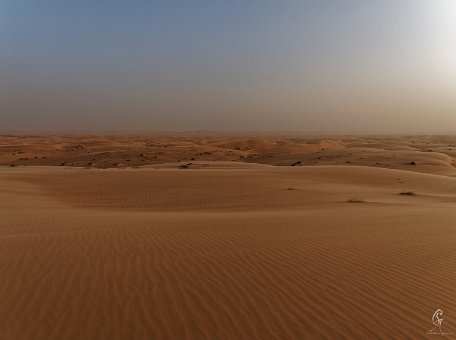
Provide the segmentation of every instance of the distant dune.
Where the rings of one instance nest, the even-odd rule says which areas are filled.
[[[121,168],[170,163],[179,163],[183,164],[200,161],[218,161],[243,162],[276,165],[351,165],[408,170],[419,172],[448,175],[456,175],[456,136],[357,136],[331,137],[279,136],[269,135],[261,136],[219,135],[198,133],[194,134],[124,135],[45,135],[36,134],[0,135],[0,165],[13,166],[47,165],[58,166],[102,168]]]
[[[43,136],[2,137],[0,148],[4,166],[0,166],[0,340],[43,339],[336,339],[383,339],[426,338],[426,332],[433,328],[431,317],[437,308],[444,310],[444,329],[456,333],[456,179],[453,166],[453,142],[445,137],[388,139],[365,137],[362,143],[353,138],[305,139],[218,137],[180,137],[151,138],[126,136],[49,137],[50,144]],[[278,152],[269,157],[268,152],[288,145],[301,149],[290,153]],[[235,155],[244,155],[243,161],[234,161],[218,150],[229,150]],[[129,163],[134,163],[117,170],[111,163]],[[306,145],[318,145],[319,150],[307,150]],[[138,165],[142,158],[147,159],[143,168]],[[72,163],[65,166],[50,166],[63,162]],[[360,157],[369,164],[355,163]],[[323,163],[312,166],[314,159]]]

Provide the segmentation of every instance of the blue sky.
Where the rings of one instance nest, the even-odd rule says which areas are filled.
[[[451,56],[456,26],[441,25],[448,13],[456,15],[456,6],[451,6],[451,0],[345,1],[314,0],[310,1],[206,1],[60,1],[0,0],[0,107],[1,130],[263,130],[292,130],[313,133],[354,133],[447,131],[449,124],[456,123],[455,106],[451,95],[456,89],[453,79],[456,75]]]

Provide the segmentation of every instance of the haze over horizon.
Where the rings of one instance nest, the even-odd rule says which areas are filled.
[[[300,131],[307,133],[347,134],[356,133],[455,133],[456,126],[456,2],[452,0],[346,1],[315,0],[307,1],[278,1],[264,0],[219,2],[205,0],[189,1],[91,1],[63,2],[59,1],[3,0],[0,6],[0,131],[119,131],[177,131],[200,130],[227,131]]]

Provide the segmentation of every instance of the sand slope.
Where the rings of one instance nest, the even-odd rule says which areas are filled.
[[[432,327],[430,319],[436,308],[444,309],[446,330],[456,331],[456,178],[394,170],[359,167],[280,167],[260,166],[245,168],[206,167],[200,163],[200,169],[152,169],[94,170],[45,167],[5,168],[0,170],[0,339],[198,339],[423,338]],[[352,197],[361,199],[366,203],[346,203]],[[417,196],[397,195],[410,190]]]

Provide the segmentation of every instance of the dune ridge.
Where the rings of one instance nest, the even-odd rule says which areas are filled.
[[[235,134],[191,133],[169,134],[130,134],[118,135],[86,134],[22,134],[0,135],[0,165],[15,167],[28,166],[57,166],[99,168],[123,168],[178,163],[174,166],[197,162],[220,161],[284,166],[295,165],[299,166],[312,165],[348,165],[407,170],[418,172],[456,176],[456,149],[455,136],[321,136],[257,134],[243,135]]]

